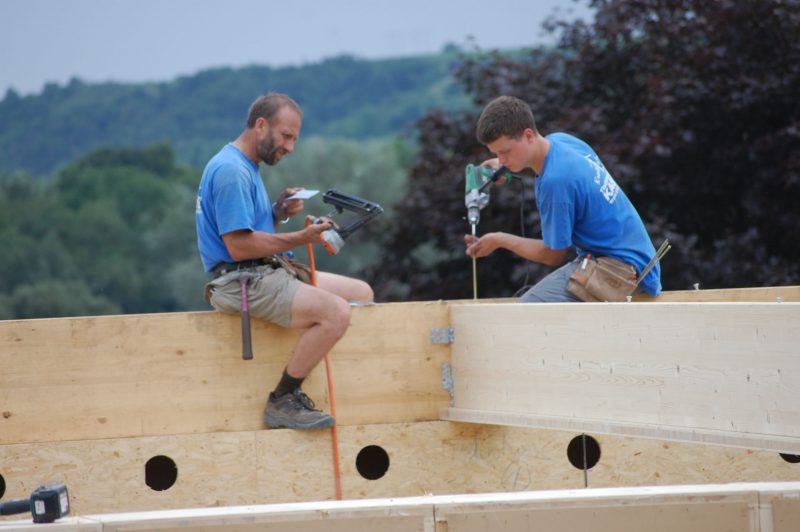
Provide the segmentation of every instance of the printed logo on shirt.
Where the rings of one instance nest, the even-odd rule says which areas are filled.
[[[594,169],[594,182],[600,186],[600,191],[609,204],[613,204],[615,201],[619,192],[619,188],[614,179],[599,160],[590,154],[583,155],[587,163]]]

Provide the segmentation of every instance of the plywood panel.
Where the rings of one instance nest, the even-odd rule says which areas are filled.
[[[0,447],[0,472],[6,484],[5,500],[26,497],[42,482],[65,482],[70,490],[73,511],[78,514],[317,501],[335,499],[329,431],[273,430],[7,445]],[[343,498],[356,499],[494,492],[512,492],[584,488],[584,472],[568,463],[567,448],[576,433],[549,430],[439,422],[341,427],[339,431]],[[585,475],[589,487],[608,487],[767,481],[800,481],[800,464],[785,463],[776,453],[690,444],[678,444],[594,434],[601,447],[600,462]],[[177,466],[177,483],[163,491],[155,491],[145,484],[145,462],[157,455],[169,456]],[[355,467],[359,452],[367,446],[379,446],[389,455],[389,469],[377,480],[366,480]]]
[[[0,435],[0,444],[261,429],[263,402],[277,382],[299,334],[253,319],[254,361],[241,360],[240,318],[212,312],[184,313],[40,320],[0,321]],[[350,330],[331,353],[339,424],[386,423],[437,419],[439,409],[449,403],[449,396],[441,387],[441,363],[449,359],[449,346],[430,344],[430,328],[446,326],[449,320],[445,302],[381,305],[354,308]],[[324,367],[320,365],[303,386],[321,408],[329,409]]]
[[[451,312],[455,336],[453,347],[453,373],[456,411],[444,418],[485,423],[514,423],[515,418],[531,426],[585,430],[763,448],[800,453],[800,359],[797,349],[800,339],[800,303],[670,303],[618,304],[478,305],[453,306]]]

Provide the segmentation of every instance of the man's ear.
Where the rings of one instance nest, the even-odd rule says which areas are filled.
[[[532,129],[528,128],[527,128],[523,131],[523,135],[526,140],[530,143],[531,142],[535,139],[536,135],[536,134]]]
[[[263,117],[258,117],[255,123],[255,128],[258,129],[262,129],[269,126],[269,123],[267,119]]]

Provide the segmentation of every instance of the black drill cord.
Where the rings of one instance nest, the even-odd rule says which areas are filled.
[[[31,504],[29,499],[20,499],[8,501],[4,503],[0,503],[0,515],[12,515],[22,513],[31,512]]]
[[[525,221],[524,216],[525,194],[525,186],[521,176],[518,176],[521,185],[520,196],[520,229],[521,237],[525,239]],[[520,297],[529,287],[529,281],[531,264],[530,260],[525,259],[526,263],[526,268],[525,279],[521,288],[514,293],[513,297]]]

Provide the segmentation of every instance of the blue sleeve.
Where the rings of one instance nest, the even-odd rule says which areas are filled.
[[[254,205],[250,182],[235,165],[226,165],[219,168],[215,176],[213,198],[215,209],[217,226],[220,236],[241,229],[254,230]]]
[[[575,220],[575,211],[573,202],[568,193],[563,187],[548,187],[542,186],[540,189],[539,208],[543,241],[545,245],[552,249],[558,250],[567,248],[573,245],[572,237]]]

